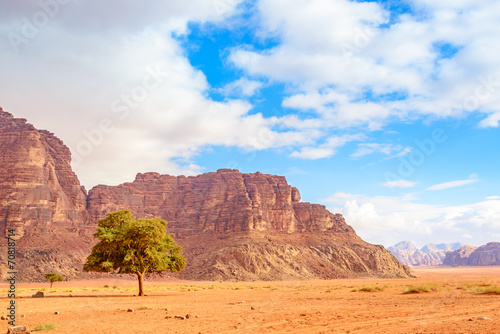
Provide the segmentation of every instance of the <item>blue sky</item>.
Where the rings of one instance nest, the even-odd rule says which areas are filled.
[[[361,237],[370,242],[389,246],[405,239],[419,244],[457,241],[477,245],[500,239],[499,141],[500,103],[500,3],[492,0],[429,1],[267,0],[120,1],[45,0],[38,2],[25,0],[0,4],[0,105],[17,117],[25,117],[36,126],[56,133],[72,149],[74,169],[87,189],[99,183],[115,185],[133,180],[137,172],[155,171],[160,173],[193,175],[229,167],[248,173],[259,172],[286,176],[289,183],[300,190],[303,200],[326,205],[332,212],[341,212]]]

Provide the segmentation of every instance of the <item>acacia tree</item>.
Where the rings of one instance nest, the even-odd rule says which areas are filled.
[[[64,280],[64,277],[54,272],[51,272],[44,274],[44,277],[48,280],[51,282],[50,288],[52,288],[53,282],[62,281]]]
[[[159,218],[143,219],[136,220],[132,213],[128,210],[122,210],[116,212],[108,213],[106,219],[100,220],[94,237],[101,240],[93,248],[91,253],[88,257],[83,269],[84,271],[105,272],[113,272],[131,274],[136,274],[139,282],[139,296],[144,296],[143,281],[145,273],[161,273],[165,271],[176,272],[185,269],[185,261],[182,255],[182,247],[176,244],[171,235],[166,230],[167,222]]]

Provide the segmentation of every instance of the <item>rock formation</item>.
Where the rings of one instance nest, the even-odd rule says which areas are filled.
[[[160,217],[169,222],[168,229],[185,249],[189,267],[180,275],[187,278],[204,279],[242,279],[247,280],[268,279],[319,278],[344,277],[360,275],[406,276],[410,273],[403,267],[381,246],[373,246],[361,240],[340,214],[332,214],[321,205],[300,202],[299,190],[287,184],[285,177],[258,173],[245,174],[229,169],[221,169],[216,172],[208,173],[193,177],[162,175],[155,173],[138,174],[134,181],[117,186],[96,186],[88,194],[88,208],[90,219],[94,224],[107,213],[128,207],[137,217]]]
[[[83,225],[87,220],[86,201],[86,192],[80,184],[70,165],[71,157],[69,149],[50,132],[36,129],[24,119],[17,119],[0,108],[0,232],[3,238],[7,229],[14,228],[18,244],[17,262],[26,264],[18,275],[19,279],[27,278],[40,271],[50,270],[51,265],[37,259],[50,258],[53,253],[66,252],[64,267],[74,270],[81,261],[92,242],[91,230]],[[75,258],[75,261],[68,262],[68,258]],[[35,256],[35,254],[44,254],[44,256]],[[0,256],[4,256],[4,251]]]
[[[447,252],[455,250],[461,247],[461,243],[444,244],[446,243],[438,244],[429,243],[419,250],[409,241],[403,241],[394,246],[388,248],[389,251],[403,264],[411,266],[434,265],[438,265],[442,264]]]
[[[298,190],[288,185],[284,177],[259,173],[245,174],[229,169],[221,169],[217,171],[191,177],[163,175],[156,173],[138,174],[134,182],[123,184],[115,187],[99,185],[90,190],[88,198],[88,209],[92,223],[104,218],[107,212],[128,208],[138,217],[160,217],[168,221],[170,230],[179,238],[193,234],[258,231],[290,233],[297,232],[323,232],[327,231],[354,234],[353,229],[345,223],[344,219],[340,214],[334,215],[321,205],[299,202],[300,198]]]
[[[459,249],[452,252],[449,252],[443,262],[444,265],[455,266],[481,266],[500,265],[500,243],[496,242],[491,242],[487,244],[479,247],[468,245],[463,246]]]
[[[402,265],[383,247],[369,244],[360,239],[340,214],[332,214],[321,205],[300,202],[299,190],[287,184],[285,177],[257,173],[243,174],[235,170],[225,169],[192,177],[163,175],[156,173],[138,174],[134,181],[113,187],[98,185],[87,194],[70,167],[70,150],[50,132],[35,129],[23,119],[17,119],[0,109],[0,233],[14,227],[18,240],[19,281],[40,280],[46,271],[56,271],[68,277],[81,276],[81,266],[95,240],[91,237],[98,221],[109,212],[128,208],[138,217],[161,217],[169,222],[168,229],[183,247],[189,265],[180,277],[191,279],[273,280],[283,279],[367,276],[406,277],[410,275],[408,268]],[[0,274],[5,274],[5,267],[0,267]]]

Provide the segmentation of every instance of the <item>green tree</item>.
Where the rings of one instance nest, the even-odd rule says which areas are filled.
[[[52,289],[53,282],[62,281],[64,280],[64,277],[54,272],[50,272],[45,274],[44,273],[44,277],[48,280],[49,280],[51,284],[50,286]]]
[[[136,219],[128,209],[115,212],[108,213],[105,219],[100,220],[94,237],[101,240],[93,248],[91,253],[88,257],[83,269],[84,271],[125,273],[137,275],[139,283],[139,297],[144,295],[143,283],[144,275],[150,273],[161,273],[165,271],[176,272],[185,269],[185,261],[182,255],[182,247],[176,244],[172,237],[166,230],[167,222],[159,218],[143,219]]]

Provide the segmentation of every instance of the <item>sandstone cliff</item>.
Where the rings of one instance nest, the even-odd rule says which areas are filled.
[[[193,177],[161,175],[157,173],[138,174],[134,181],[117,186],[98,186],[89,191],[88,206],[91,221],[95,223],[109,212],[128,207],[137,217],[161,217],[169,222],[168,229],[185,249],[189,267],[180,275],[185,278],[204,279],[238,279],[247,280],[268,279],[325,278],[374,275],[404,277],[409,275],[408,268],[404,267],[383,247],[371,245],[361,240],[340,214],[332,214],[321,205],[300,202],[299,190],[287,184],[285,177],[258,173],[242,174],[236,170],[223,169]]]
[[[459,243],[445,244],[446,243],[438,244],[429,243],[419,250],[409,241],[403,241],[387,249],[403,264],[411,266],[436,265],[441,265],[447,253],[451,251],[455,250],[463,246]]]
[[[72,257],[79,253],[82,258],[81,250],[88,250],[92,241],[90,229],[85,229],[84,224],[87,220],[86,201],[86,192],[80,184],[70,165],[71,157],[69,149],[56,137],[47,131],[37,130],[23,119],[17,119],[0,108],[0,232],[3,238],[7,229],[14,228],[18,242],[17,262],[25,269],[18,272],[19,279],[31,277],[37,270],[48,271],[56,264],[48,264],[37,260],[41,257],[36,256],[32,259],[30,254],[38,252],[66,252]],[[73,268],[81,262],[81,258],[72,264]],[[63,270],[64,274],[71,276],[70,272]],[[69,263],[65,263],[64,268],[68,267]]]
[[[6,229],[15,228],[18,241],[19,281],[40,280],[45,272],[56,271],[68,277],[82,277],[81,267],[95,240],[91,237],[98,221],[108,212],[128,208],[138,217],[161,217],[169,222],[169,230],[183,247],[189,267],[179,276],[189,279],[203,279],[262,280],[367,276],[406,277],[410,275],[408,268],[402,265],[383,247],[369,244],[360,239],[340,214],[332,214],[322,205],[300,202],[299,191],[288,184],[284,177],[257,173],[243,174],[235,170],[225,169],[192,177],[161,175],[157,173],[138,174],[134,181],[114,187],[100,185],[92,189],[88,195],[71,169],[69,149],[51,133],[36,129],[25,120],[16,118],[0,109],[0,232],[5,233]],[[5,274],[5,267],[0,267],[0,276]]]
[[[481,266],[500,265],[500,243],[496,242],[491,242],[487,244],[480,247],[478,247],[467,245],[464,246],[458,250],[451,252],[449,252],[443,262],[444,265],[455,266]]]
[[[288,233],[297,232],[322,232],[326,231],[355,234],[353,230],[340,214],[334,215],[321,205],[299,202],[300,195],[297,189],[288,185],[284,177],[259,173],[245,174],[229,169],[221,169],[215,172],[190,177],[163,175],[156,173],[138,174],[134,182],[123,184],[115,187],[98,185],[89,192],[88,206],[91,222],[95,223],[104,217],[107,212],[128,208],[137,216],[146,218],[159,216],[169,222],[169,230],[179,237],[202,233],[219,233],[253,231],[280,232]]]

